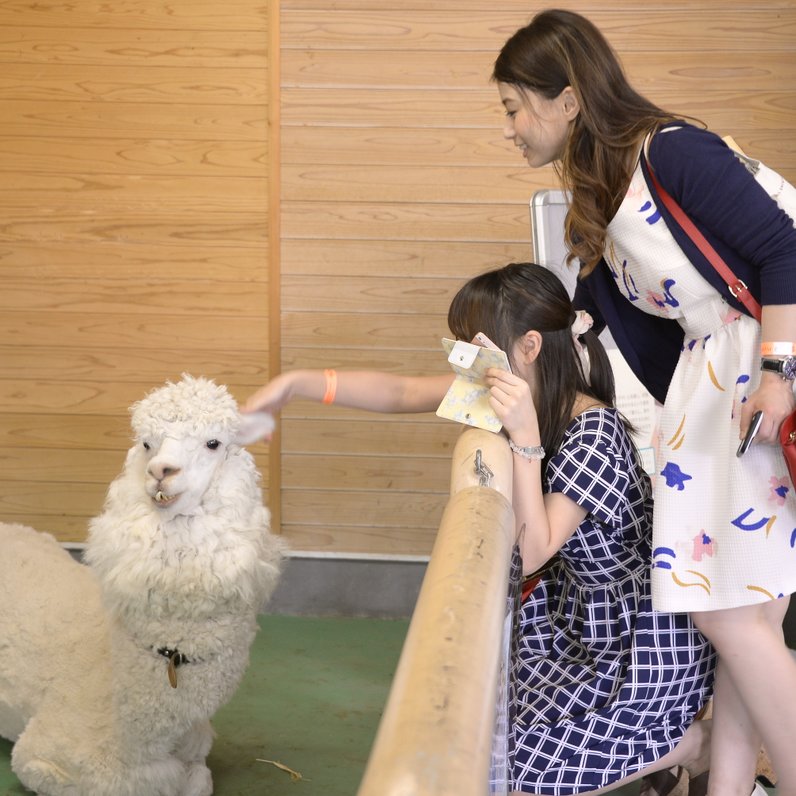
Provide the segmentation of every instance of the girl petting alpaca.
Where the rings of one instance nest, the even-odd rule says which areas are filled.
[[[512,264],[471,279],[454,297],[447,319],[455,338],[469,341],[482,331],[508,354],[512,371],[487,370],[490,401],[514,452],[513,501],[524,573],[532,573],[553,559],[545,576],[521,606],[512,659],[509,745],[512,791],[552,796],[604,793],[647,773],[682,764],[695,779],[707,771],[708,723],[693,720],[711,694],[714,652],[686,615],[653,612],[651,601],[651,490],[623,419],[614,407],[614,385],[608,358],[585,316],[576,314],[561,282],[545,268],[532,264]],[[298,370],[282,374],[247,399],[244,410],[275,412],[295,397],[384,412],[435,411],[454,376],[406,377],[370,371],[344,372]]]

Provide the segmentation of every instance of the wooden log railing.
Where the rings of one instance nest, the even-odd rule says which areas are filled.
[[[514,517],[511,505],[512,457],[504,436],[469,427],[462,434],[452,455],[451,496],[445,510],[358,796],[485,796],[488,786],[507,601],[511,551],[516,537]]]

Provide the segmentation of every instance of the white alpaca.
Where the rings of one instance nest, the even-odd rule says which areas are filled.
[[[281,541],[269,533],[269,513],[264,506],[253,456],[240,446],[270,432],[272,418],[242,418],[228,390],[209,381],[186,376],[149,394],[131,409],[136,444],[128,451],[124,471],[110,486],[103,512],[91,522],[86,555],[88,566],[76,563],[50,536],[19,525],[0,524],[0,735],[15,741],[11,767],[24,785],[40,794],[79,796],[205,796],[212,793],[212,776],[204,761],[212,744],[211,715],[233,695],[247,666],[258,611],[277,583],[283,552]]]

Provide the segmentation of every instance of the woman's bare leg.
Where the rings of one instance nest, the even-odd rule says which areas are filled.
[[[754,765],[761,736],[776,772],[778,796],[796,796],[796,757],[793,753],[792,740],[796,735],[796,662],[783,641],[782,622],[788,603],[788,597],[765,604],[694,614],[694,621],[715,647],[719,655],[719,677],[714,698],[712,759],[709,796],[747,796],[753,787]],[[742,779],[735,778],[742,767]]]
[[[752,719],[735,687],[725,664],[720,657],[716,669],[713,702],[713,728],[711,746],[711,761],[708,794],[720,794],[746,796],[751,792],[755,776],[757,756],[760,745],[760,737]]]

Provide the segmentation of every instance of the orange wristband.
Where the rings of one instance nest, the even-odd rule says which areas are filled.
[[[796,343],[786,342],[763,342],[761,345],[761,356],[791,356],[796,355]]]
[[[332,404],[335,399],[337,387],[337,374],[335,370],[331,369],[324,370],[325,384],[325,392],[322,401],[325,404]]]

